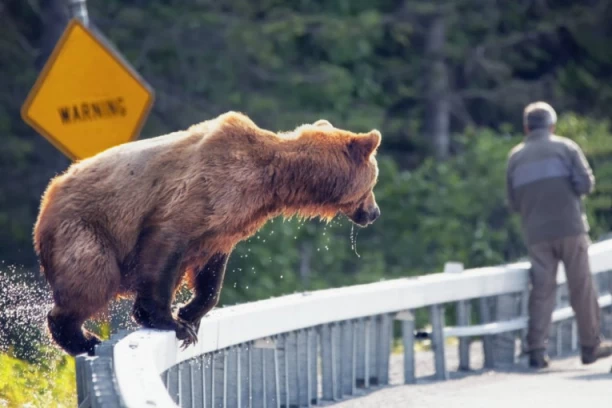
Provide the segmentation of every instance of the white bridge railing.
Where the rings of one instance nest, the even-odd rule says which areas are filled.
[[[77,356],[77,385],[79,406],[170,407],[305,407],[324,401],[338,400],[355,394],[357,389],[387,384],[395,321],[399,322],[404,349],[404,383],[415,383],[414,343],[422,334],[416,335],[414,311],[428,308],[431,331],[425,334],[432,342],[437,380],[448,379],[444,338],[459,337],[459,370],[469,369],[469,342],[471,338],[482,337],[486,367],[517,363],[516,340],[526,328],[527,297],[529,292],[529,262],[464,270],[460,264],[448,263],[444,273],[292,295],[214,310],[201,321],[198,344],[181,351],[174,332],[141,329],[131,333],[122,332],[97,347],[95,357]],[[579,347],[573,313],[569,306],[564,270],[560,264],[558,279],[558,302],[553,318],[555,322],[549,347],[552,354]],[[590,246],[590,263],[599,292],[599,302],[602,309],[612,306],[612,239]],[[446,327],[444,321],[444,306],[454,305],[457,317],[457,327]],[[473,305],[478,313],[478,320],[470,313]]]

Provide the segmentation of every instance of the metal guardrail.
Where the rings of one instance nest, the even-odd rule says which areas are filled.
[[[121,332],[97,347],[95,357],[77,356],[77,384],[79,405],[85,407],[307,407],[323,401],[338,400],[355,394],[357,389],[388,384],[394,322],[399,320],[404,348],[404,383],[416,382],[414,349],[415,337],[414,310],[428,308],[431,331],[425,335],[431,339],[435,362],[435,377],[440,380],[448,379],[445,352],[445,337],[459,337],[459,370],[470,369],[469,342],[471,337],[482,336],[486,368],[517,363],[516,338],[526,327],[527,298],[529,291],[528,262],[509,265],[463,270],[462,264],[448,263],[443,273],[285,296],[236,306],[216,309],[201,321],[198,344],[181,351],[174,332],[141,329],[131,333]],[[560,264],[557,282],[559,286],[554,328],[550,346],[552,354],[578,347],[576,329],[568,299],[563,266]],[[612,239],[592,245],[589,252],[592,271],[598,284],[600,307],[612,306]],[[445,327],[444,306],[455,303],[457,327]],[[479,312],[479,324],[471,325],[473,305]]]

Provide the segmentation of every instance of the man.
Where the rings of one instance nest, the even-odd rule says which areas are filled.
[[[600,311],[589,265],[588,252],[590,241],[588,234],[589,226],[582,208],[582,197],[593,192],[595,180],[590,167],[580,147],[570,139],[554,135],[557,116],[553,108],[545,102],[535,102],[524,108],[523,121],[526,137],[524,141],[513,148],[508,157],[506,180],[508,205],[513,212],[520,213],[523,233],[532,267],[531,276],[532,288],[529,299],[529,319],[526,351],[529,355],[529,365],[534,368],[546,368],[549,363],[546,349],[556,297],[556,277],[559,260],[564,263],[570,297],[570,303],[575,313],[581,350],[582,364],[590,364],[601,358],[612,355],[612,342],[603,339],[600,333]]]

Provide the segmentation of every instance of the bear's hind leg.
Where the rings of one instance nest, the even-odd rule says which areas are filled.
[[[193,325],[196,332],[198,331],[201,319],[211,310],[215,307],[219,299],[229,254],[221,253],[217,253],[211,257],[205,266],[194,273],[193,280],[195,295],[187,304],[180,309],[178,314],[179,318]]]
[[[112,249],[95,229],[83,222],[74,226],[54,240],[58,242],[67,242],[66,246],[57,249],[52,264],[47,263],[45,267],[50,277],[49,282],[53,290],[54,306],[47,316],[48,327],[52,337],[59,346],[71,355],[86,353],[93,355],[96,344],[100,343],[100,339],[82,328],[82,324],[89,318],[100,312],[117,293],[121,277],[115,255]]]
[[[87,317],[74,312],[67,311],[56,306],[47,314],[48,326],[53,339],[61,347],[69,354],[75,356],[86,352],[90,356],[94,355],[95,346],[102,341],[94,334],[81,328]]]

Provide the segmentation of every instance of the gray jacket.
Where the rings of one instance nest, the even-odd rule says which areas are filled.
[[[550,134],[547,130],[539,129],[530,133],[523,142],[512,149],[508,157],[506,176],[507,202],[511,210],[520,214],[524,237],[528,246],[543,241],[589,232],[589,225],[583,210],[582,197],[592,192],[595,184],[593,173],[580,147],[570,139]]]

